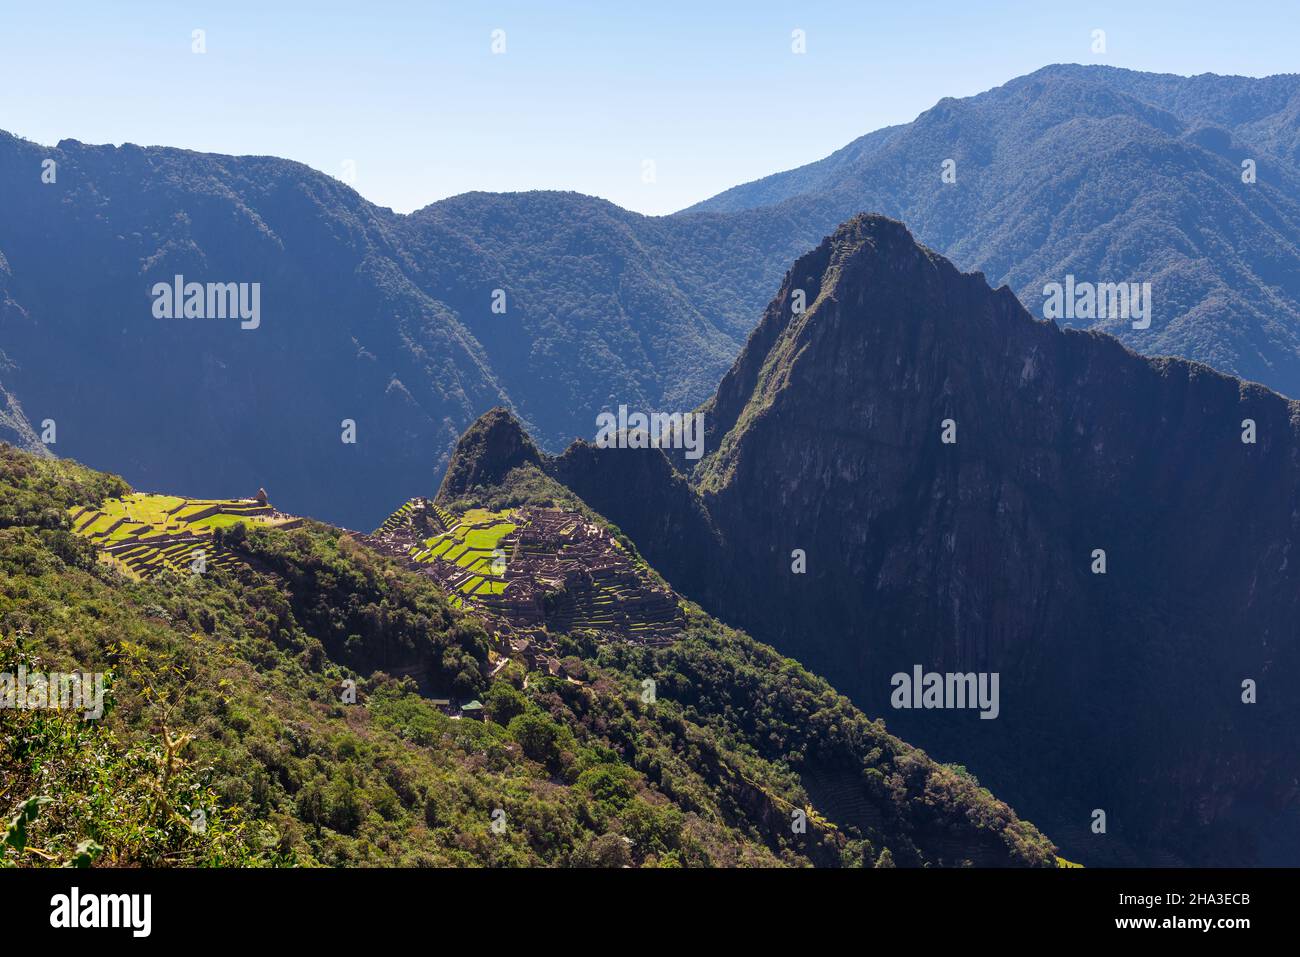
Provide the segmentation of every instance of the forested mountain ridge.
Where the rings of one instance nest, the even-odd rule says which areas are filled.
[[[968,99],[944,99],[910,123],[863,137],[824,160],[729,190],[690,211],[772,213],[806,223],[808,245],[859,211],[876,212],[904,221],[920,240],[964,269],[983,272],[994,286],[1008,285],[1035,316],[1043,317],[1044,285],[1074,276],[1080,282],[1151,282],[1154,304],[1149,328],[1136,329],[1127,316],[1070,317],[1069,325],[1103,329],[1143,354],[1181,356],[1300,397],[1300,133],[1300,74],[1260,78],[1150,74],[1101,66],[1053,65]]]
[[[364,528],[381,518],[385,505],[435,484],[460,431],[485,409],[507,403],[553,448],[588,430],[588,411],[614,399],[665,408],[697,403],[731,360],[758,301],[744,234],[719,220],[718,228],[649,219],[577,193],[469,194],[406,217],[368,203],[342,183],[296,163],[265,157],[230,157],[159,148],[93,147],[67,140],[51,149],[0,134],[0,346],[0,384],[20,402],[27,424],[56,421],[59,435],[48,450],[109,467],[151,487],[184,487],[202,495],[264,484],[296,511]],[[156,318],[150,290],[179,276],[186,282],[259,284],[261,316],[253,329],[236,320]],[[732,294],[704,262],[730,241],[735,282],[751,281],[754,300]],[[339,441],[345,418],[355,423],[355,446]],[[14,427],[4,436],[34,445],[26,428]],[[46,160],[56,163],[54,182],[41,181]],[[780,255],[787,260],[799,247],[784,239]]]

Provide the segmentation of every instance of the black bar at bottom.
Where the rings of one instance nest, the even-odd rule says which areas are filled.
[[[176,942],[374,944],[376,935],[414,933],[424,940],[450,946],[462,933],[487,934],[493,943],[515,936],[535,942],[539,933],[609,934],[611,943],[631,937],[671,939],[680,946],[698,940],[759,938],[775,933],[812,943],[838,928],[851,934],[891,929],[917,935],[918,943],[1031,932],[1051,933],[1057,940],[1104,935],[1185,939],[1194,935],[1226,943],[1257,930],[1284,931],[1298,871],[1292,869],[993,871],[581,871],[281,870],[90,870],[0,870],[0,887],[7,938],[12,942],[49,938],[110,939],[129,947]],[[124,925],[115,927],[70,926],[96,922]]]

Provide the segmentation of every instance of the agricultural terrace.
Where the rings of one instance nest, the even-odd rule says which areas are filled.
[[[212,544],[213,530],[247,522],[283,527],[298,524],[301,520],[278,512],[262,497],[247,499],[192,499],[176,496],[133,493],[119,499],[109,499],[97,508],[79,506],[68,510],[74,532],[87,539],[98,548],[103,559],[133,577],[147,577],[167,569],[188,572],[200,556],[203,569],[229,567],[236,562],[228,552]]]
[[[510,511],[491,511],[479,508],[468,510],[458,521],[439,507],[435,513],[440,523],[448,527],[410,548],[410,560],[419,563],[437,563],[449,567],[455,582],[451,603],[460,607],[463,596],[485,596],[502,594],[506,588],[505,573],[514,543],[502,543],[518,527]],[[402,508],[410,509],[410,503]]]
[[[489,620],[496,634],[544,642],[546,633],[592,632],[617,639],[650,642],[673,640],[684,623],[675,594],[657,585],[609,531],[572,510],[526,506],[500,511],[475,508],[456,518],[428,499],[416,499],[401,507],[366,541],[381,551],[407,561],[438,581],[457,607],[468,608]]]

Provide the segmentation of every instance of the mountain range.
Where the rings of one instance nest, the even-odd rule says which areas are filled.
[[[1300,258],[1298,251],[1300,165],[1300,75],[1261,78],[1149,74],[1098,66],[1059,65],[1043,69],[972,98],[943,100],[909,124],[867,135],[822,161],[727,191],[691,209],[716,212],[766,208],[815,224],[823,231],[861,211],[878,212],[905,221],[921,241],[965,269],[982,271],[994,285],[1009,285],[1035,315],[1043,316],[1043,286],[1073,275],[1083,282],[1152,282],[1155,305],[1149,328],[1139,330],[1116,315],[1072,323],[1111,332],[1141,353],[1191,358],[1292,395],[1300,395]],[[950,184],[940,179],[944,161],[952,161]]]
[[[507,422],[488,443],[501,465],[449,473],[449,496],[529,459],[623,529],[676,589],[835,682],[863,709],[942,760],[959,761],[1053,836],[1069,857],[1087,864],[1292,864],[1297,858],[1297,695],[1300,679],[1300,568],[1291,552],[1300,532],[1300,404],[1193,362],[1140,357],[1106,334],[1066,329],[1030,316],[1006,286],[996,289],[915,242],[903,224],[879,216],[856,217],[795,263],[740,356],[703,409],[708,425],[707,453],[694,465],[677,450],[574,444],[560,456],[530,456]],[[893,677],[928,672],[1000,675],[1001,709],[993,721],[961,709],[899,709]]]
[[[138,486],[216,495],[263,484],[294,511],[365,529],[382,518],[380,502],[405,499],[437,480],[461,431],[488,407],[507,405],[550,453],[594,432],[596,415],[617,405],[683,411],[705,400],[731,364],[787,267],[842,222],[865,209],[903,219],[929,247],[1015,291],[1037,315],[1046,282],[1151,282],[1154,309],[1148,330],[1110,319],[1090,321],[1140,351],[1194,358],[1289,394],[1300,394],[1300,255],[1296,247],[1300,77],[1157,76],[1101,67],[1052,66],[975,97],[943,100],[911,123],[870,133],[819,163],[738,187],[671,217],[645,217],[576,193],[464,194],[402,216],[367,202],[342,183],[295,163],[268,157],[229,157],[158,147],[92,146],[68,140],[49,148],[0,133],[0,435],[27,448],[71,456],[121,473]],[[149,291],[179,275],[189,283],[260,283],[262,319],[255,330],[230,321],[154,318]],[[1243,183],[1243,160],[1255,162],[1256,181]]]

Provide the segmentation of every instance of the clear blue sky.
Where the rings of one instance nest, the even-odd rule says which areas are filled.
[[[356,161],[355,187],[370,200],[404,212],[467,190],[574,189],[647,213],[669,213],[737,183],[819,158],[867,131],[910,119],[944,96],[967,96],[1053,62],[1098,62],[1158,72],[1264,74],[1300,71],[1300,4],[1138,0],[1116,3],[997,0],[881,2],[616,2],[347,2],[86,0],[69,4],[0,0],[0,128],[47,145],[67,137],[93,143],[168,145],[221,153],[278,155],[342,176],[346,159]],[[191,31],[205,29],[207,54],[191,53]],[[791,53],[791,30],[806,31],[807,53]],[[1106,30],[1107,54],[1090,51],[1093,29]],[[506,53],[491,54],[491,31],[505,30]],[[655,183],[641,181],[646,159],[655,161]]]

